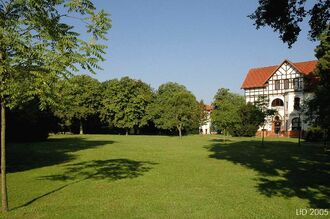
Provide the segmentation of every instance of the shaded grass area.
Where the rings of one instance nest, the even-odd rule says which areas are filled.
[[[66,136],[63,138],[50,138],[47,142],[25,143],[16,143],[10,144],[7,148],[7,172],[17,172],[37,168],[59,164],[64,162],[68,162],[76,159],[76,155],[73,153],[78,151],[83,150],[95,148],[114,143],[113,141],[109,140],[88,140],[83,137],[78,137]]]
[[[311,208],[330,208],[330,156],[324,152],[322,145],[315,145],[306,143],[299,147],[296,143],[288,141],[280,141],[268,140],[265,146],[261,146],[260,141],[253,140],[237,141],[227,141],[227,144],[222,140],[213,140],[214,143],[206,147],[210,151],[214,153],[210,155],[210,158],[220,159],[224,159],[257,171],[258,175],[255,179],[257,183],[256,187],[261,194],[270,197],[274,196],[287,197],[296,197],[308,200]]]
[[[9,144],[10,172],[8,176],[10,213],[0,214],[0,218],[203,218],[293,218],[297,208],[330,208],[329,189],[330,162],[329,155],[324,154],[321,146],[303,143],[301,148],[291,139],[268,139],[263,148],[258,138],[227,138],[225,142],[218,136],[188,136],[183,138],[160,136],[83,135],[85,136],[52,136],[49,141],[30,144]]]

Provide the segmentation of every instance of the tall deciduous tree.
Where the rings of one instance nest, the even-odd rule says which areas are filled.
[[[212,120],[212,122],[217,128],[218,129],[222,130],[225,135],[228,130],[228,129],[233,127],[238,123],[240,122],[240,117],[239,110],[241,106],[245,104],[245,102],[244,97],[241,96],[237,94],[230,92],[229,89],[228,89],[223,88],[219,89],[214,97],[214,101],[213,103],[214,109],[211,116]]]
[[[246,103],[248,104],[244,104],[239,108],[238,112],[240,119],[240,121],[236,123],[232,126],[229,128],[229,132],[234,136],[243,136],[248,137],[255,136],[256,133],[259,127],[263,123],[265,118],[265,114],[256,106],[251,103]]]
[[[77,76],[70,77],[69,80],[63,80],[58,83],[63,83],[59,90],[58,96],[59,100],[58,99],[59,104],[55,110],[55,114],[60,118],[71,121],[75,119],[79,120],[80,124],[80,134],[84,134],[83,126],[83,122],[90,116],[98,114],[100,107],[102,89],[101,84],[99,81],[87,75],[75,75]]]
[[[153,93],[151,87],[145,83],[140,80],[131,79],[127,77],[124,77],[119,80],[117,79],[104,82],[104,88],[102,102],[101,100],[102,108],[100,112],[102,119],[111,123],[116,127],[121,128],[126,130],[126,134],[128,134],[129,129],[135,128],[139,128],[147,124],[148,120],[146,115],[146,111],[148,104],[152,101],[153,97]]]
[[[325,33],[321,35],[320,39],[320,43],[315,50],[316,52],[316,56],[319,60],[315,73],[318,77],[319,80],[317,85],[314,89],[314,95],[312,99],[308,103],[308,112],[310,121],[316,126],[320,126],[324,131],[324,137],[325,141],[328,137],[328,135],[330,128],[330,95],[329,97],[330,89],[330,33],[328,28]]]
[[[301,30],[300,24],[306,17],[309,18],[310,31],[309,32],[310,39],[317,40],[321,33],[326,29],[329,24],[330,16],[330,0],[320,0],[314,1],[312,7],[308,8],[306,5],[306,0],[259,0],[259,5],[253,14],[249,15],[250,18],[254,20],[256,25],[257,29],[264,26],[269,26],[280,34],[280,37],[284,43],[288,43],[289,47],[296,41]]]
[[[77,70],[79,66],[92,72],[98,67],[98,61],[103,60],[102,55],[106,46],[98,44],[97,40],[101,39],[105,40],[107,31],[111,27],[111,23],[106,12],[102,10],[98,12],[93,4],[90,0],[24,0],[2,0],[0,4],[0,75],[1,129],[1,156],[2,208],[4,212],[8,210],[6,182],[5,139],[5,109],[14,107],[31,98],[37,95],[43,106],[48,103],[52,103],[52,89],[53,83],[58,78]],[[71,25],[68,24],[69,19],[73,19],[85,25],[85,29],[79,27],[80,32]],[[80,37],[82,31],[91,36],[87,41],[86,36]]]
[[[195,128],[197,129],[200,121],[200,108],[198,103],[194,95],[183,86],[176,83],[168,82],[170,83],[163,84],[159,87],[154,101],[150,106],[148,111],[151,116],[157,128],[172,130],[170,129],[177,129],[179,136],[182,137],[182,132],[184,129]]]

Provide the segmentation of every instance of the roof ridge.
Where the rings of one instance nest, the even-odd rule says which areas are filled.
[[[318,61],[316,58],[315,60],[305,61],[295,62],[293,62],[291,63],[298,64],[310,62],[317,62]]]
[[[277,67],[280,65],[274,65],[270,66],[266,66],[262,67],[250,68],[250,70],[253,70],[267,68],[273,67]]]
[[[290,62],[294,64],[299,64],[309,62],[317,62],[316,58],[315,60],[303,61],[296,62],[290,61],[287,59],[283,60],[286,61]],[[270,66],[255,67],[249,69],[249,70],[253,70],[267,68],[274,67],[278,67],[281,65],[272,65]]]

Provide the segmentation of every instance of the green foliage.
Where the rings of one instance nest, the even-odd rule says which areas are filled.
[[[288,43],[289,47],[296,41],[301,30],[300,23],[307,17],[309,18],[309,22],[310,28],[309,35],[312,40],[316,40],[319,35],[326,29],[329,24],[330,16],[330,1],[326,0],[320,0],[314,3],[314,5],[309,10],[305,5],[306,0],[259,0],[259,5],[253,14],[248,17],[255,21],[257,29],[264,26],[269,26],[275,31],[279,32],[281,38],[284,43]]]
[[[128,77],[124,77],[119,80],[116,79],[104,82],[104,86],[103,97],[101,102],[102,106],[101,111],[100,111],[102,119],[111,123],[116,127],[125,129],[127,130],[133,128],[141,127],[146,125],[148,121],[148,117],[146,115],[146,109],[148,105],[153,99],[153,93],[151,87],[145,83],[140,80],[129,79]]]
[[[155,98],[153,102],[148,109],[148,113],[152,118],[157,128],[166,129],[170,130],[173,129],[177,129],[180,137],[183,129],[188,130],[193,128],[197,129],[200,121],[200,114],[201,110],[197,101],[194,95],[183,86],[176,83],[168,82],[170,83],[163,84],[159,87]]]
[[[97,44],[97,39],[105,40],[107,31],[111,26],[111,22],[108,17],[108,14],[102,10],[98,12],[91,1],[87,0],[53,0],[49,1],[29,0],[24,1],[18,0],[0,1],[0,84],[1,82],[0,97],[6,106],[12,108],[36,96],[40,99],[42,106],[54,103],[53,96],[53,89],[54,84],[59,77],[68,76],[73,71],[78,71],[79,66],[92,72],[99,67],[96,62],[103,60],[102,55],[106,46]],[[80,26],[79,31],[65,22],[71,19],[77,20],[85,25],[85,29]],[[89,33],[89,39],[85,40],[79,35],[83,32]]]
[[[89,116],[97,115],[100,107],[102,89],[101,84],[98,80],[86,75],[77,75],[71,77],[67,80],[62,80],[59,82],[57,94],[58,102],[57,106],[55,109],[55,115],[64,120],[68,120],[69,124],[73,119],[84,120]]]
[[[248,137],[255,136],[256,133],[260,125],[264,124],[265,115],[258,107],[250,103],[241,106],[238,111],[240,119],[240,122],[237,123],[233,126],[229,128],[229,132],[234,136],[243,136]]]
[[[304,139],[307,141],[311,142],[315,142],[322,141],[322,140],[324,136],[324,130],[321,129],[323,128],[317,127],[312,127],[308,128],[304,136]]]
[[[240,113],[239,111],[241,106],[243,106],[245,103],[244,97],[241,96],[237,94],[233,93],[230,92],[229,89],[222,88],[217,91],[217,92],[214,98],[214,103],[213,101],[214,109],[211,116],[212,120],[212,122],[216,127],[216,128],[220,130],[225,131],[229,128],[233,128],[236,125],[241,122]]]
[[[263,128],[267,121],[267,120],[274,116],[277,112],[277,110],[275,109],[269,109],[268,106],[269,102],[269,98],[266,96],[261,96],[263,95],[259,96],[256,102],[254,102],[254,104],[263,114],[264,121],[260,124]]]
[[[314,89],[314,95],[311,100],[308,101],[308,109],[309,121],[315,126],[319,126],[324,129],[330,130],[330,95],[329,97],[330,89],[330,76],[329,72],[330,66],[330,34],[329,29],[321,35],[320,40],[320,45],[315,49],[316,53],[316,57],[318,58],[318,63],[316,68],[315,73],[318,77],[318,82]]]

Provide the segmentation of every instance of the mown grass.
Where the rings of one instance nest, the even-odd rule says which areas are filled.
[[[267,139],[263,148],[258,138],[230,138],[225,142],[218,136],[188,136],[181,139],[177,137],[151,136],[88,135],[80,136],[61,136],[53,136],[46,142],[23,144],[10,144],[8,151],[8,168],[9,202],[10,212],[0,214],[1,218],[292,218],[296,217],[296,209],[305,208],[330,208],[330,162],[329,155],[325,154],[320,146],[304,143],[299,147],[294,139]]]

